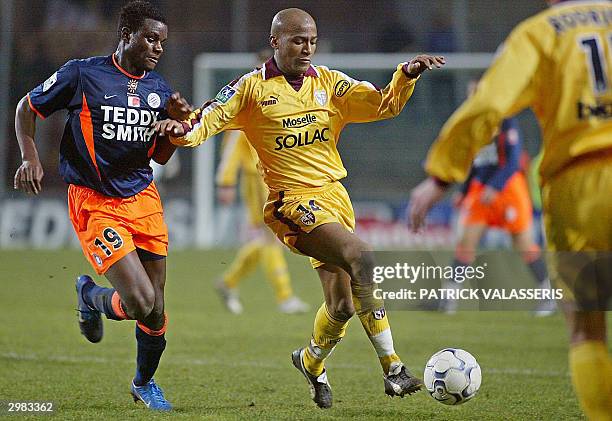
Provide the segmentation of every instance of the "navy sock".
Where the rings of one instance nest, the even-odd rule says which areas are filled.
[[[528,266],[538,282],[542,286],[546,284],[544,284],[548,279],[548,273],[544,262],[542,257],[539,258],[529,263],[528,262]]]
[[[166,345],[165,335],[153,336],[146,334],[137,324],[136,328],[137,350],[137,363],[136,374],[134,378],[134,384],[137,386],[142,386],[149,382],[153,376],[158,366],[161,357]]]
[[[115,288],[106,288],[95,285],[86,285],[83,289],[83,298],[87,305],[105,314],[108,319],[117,320],[122,320],[123,318],[116,315],[112,306],[112,297],[115,292]]]

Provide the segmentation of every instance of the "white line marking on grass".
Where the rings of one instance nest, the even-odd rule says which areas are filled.
[[[25,354],[14,352],[1,352],[0,358],[19,361],[60,362],[73,363],[77,364],[82,363],[92,363],[109,364],[118,363],[133,364],[133,358],[128,359],[85,356],[55,355],[39,355],[32,353]],[[271,369],[284,369],[287,367],[264,361],[229,361],[214,359],[193,359],[176,357],[172,359],[165,359],[163,365],[177,365],[243,367],[253,367]],[[569,372],[558,370],[544,370],[524,368],[517,368],[509,367],[505,368],[485,367],[486,373],[506,375],[539,376],[537,377],[569,377]],[[333,368],[354,370],[375,371],[370,367],[365,367],[361,365],[341,363],[332,363]],[[419,372],[422,367],[409,366],[408,368],[414,372]]]

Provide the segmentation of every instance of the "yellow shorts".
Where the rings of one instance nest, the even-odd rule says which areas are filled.
[[[347,191],[341,183],[337,181],[319,188],[305,189],[295,189],[290,191],[270,192],[264,210],[264,221],[277,237],[295,253],[302,254],[294,246],[299,233],[309,233],[318,226],[328,223],[338,223],[351,232],[355,230],[355,215]],[[314,269],[325,264],[311,257],[311,263]]]
[[[564,170],[547,182],[542,191],[544,217],[551,270],[551,279],[555,285],[566,288],[571,293],[566,301],[574,302],[581,310],[602,310],[610,308],[607,302],[612,296],[612,203],[609,196],[612,191],[612,158],[583,160]]]
[[[263,216],[263,210],[268,194],[268,189],[261,177],[258,173],[246,173],[242,176],[241,183],[241,192],[243,203],[246,208],[250,225],[253,227],[260,227],[264,225]]]

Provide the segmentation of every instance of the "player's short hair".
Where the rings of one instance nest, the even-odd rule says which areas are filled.
[[[162,12],[156,7],[147,1],[139,0],[133,0],[123,6],[120,13],[117,31],[119,39],[121,36],[121,31],[123,27],[129,28],[134,33],[139,31],[146,19],[151,19],[166,24],[166,18]]]

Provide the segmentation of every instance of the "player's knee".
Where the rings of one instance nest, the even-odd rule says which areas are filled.
[[[353,274],[358,273],[367,277],[374,265],[374,260],[371,251],[367,250],[367,246],[363,243],[356,243],[345,247],[343,254],[344,259]]]
[[[330,306],[328,306],[328,310],[330,314],[333,318],[338,320],[345,321],[349,320],[355,313],[355,309],[353,305],[352,300],[343,298],[335,302]]]
[[[127,299],[125,299],[127,306],[127,311],[135,320],[143,320],[151,314],[155,306],[155,293],[152,287],[150,288],[141,288],[132,292]]]

